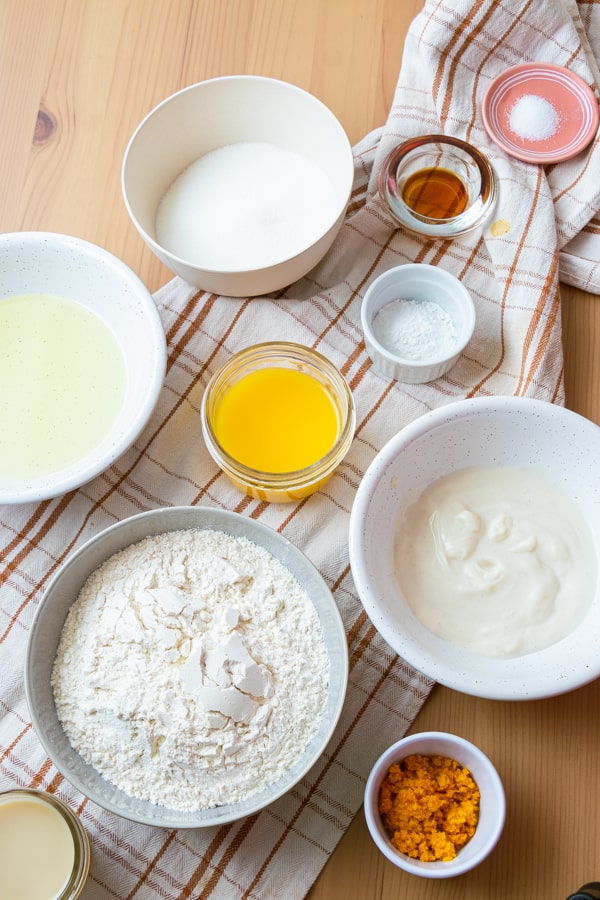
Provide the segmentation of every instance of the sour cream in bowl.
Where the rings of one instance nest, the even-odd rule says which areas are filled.
[[[399,655],[427,676],[455,690],[491,699],[532,699],[563,693],[588,683],[600,675],[597,647],[600,636],[599,550],[600,546],[600,478],[596,476],[596,460],[600,450],[600,429],[587,419],[556,405],[528,398],[498,397],[461,400],[423,415],[396,434],[374,459],[357,491],[350,522],[350,562],[359,597],[376,628]]]

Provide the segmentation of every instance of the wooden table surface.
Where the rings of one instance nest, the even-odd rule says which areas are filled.
[[[154,291],[172,276],[145,247],[128,219],[120,192],[120,163],[129,137],[141,118],[159,101],[182,86],[211,77],[237,73],[260,74],[292,81],[322,99],[340,119],[352,143],[385,122],[399,72],[404,36],[423,0],[0,0],[0,227],[1,231],[45,230],[69,233],[99,244],[123,259]],[[599,681],[568,695],[538,702],[506,703],[481,700],[436,687],[411,730],[451,730],[475,742],[492,757],[504,780],[508,808],[504,835],[492,856],[473,872],[458,879],[434,882],[406,875],[387,862],[372,846],[360,811],[310,893],[311,900],[393,900],[432,898],[447,900],[561,900],[585,882],[600,879],[600,818],[599,739],[600,685]],[[567,405],[600,424],[600,298],[563,287],[563,309]]]

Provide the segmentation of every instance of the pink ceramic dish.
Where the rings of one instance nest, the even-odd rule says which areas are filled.
[[[541,164],[564,161],[578,154],[589,144],[597,131],[599,120],[598,101],[592,90],[583,79],[568,69],[554,64],[534,63],[525,63],[510,68],[495,78],[487,89],[482,102],[482,115],[484,124],[491,138],[510,155],[520,160]],[[555,130],[547,137],[534,138],[520,135],[511,127],[511,113],[522,98],[530,96],[540,98],[550,104],[556,112],[558,121]]]

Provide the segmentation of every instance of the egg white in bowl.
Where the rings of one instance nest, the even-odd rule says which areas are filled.
[[[41,232],[23,232],[0,235],[0,314],[4,343],[0,374],[1,395],[0,406],[5,429],[0,439],[0,503],[26,503],[56,497],[77,488],[105,470],[133,444],[149,420],[161,392],[166,366],[166,340],[158,310],[148,289],[122,261],[100,247],[70,235]],[[108,396],[107,381],[112,381]]]

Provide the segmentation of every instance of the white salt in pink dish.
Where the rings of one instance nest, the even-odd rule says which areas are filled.
[[[564,67],[536,62],[517,65],[498,75],[489,85],[482,102],[482,116],[488,135],[508,154],[523,161],[541,164],[560,162],[577,155],[591,142],[598,128],[599,120],[598,101],[589,85],[575,73]]]
[[[432,381],[444,375],[454,365],[472,337],[475,325],[475,310],[472,298],[462,283],[448,271],[429,264],[413,263],[392,268],[377,277],[368,287],[361,308],[361,322],[367,351],[373,363],[374,370],[382,376],[407,383],[422,383]]]

